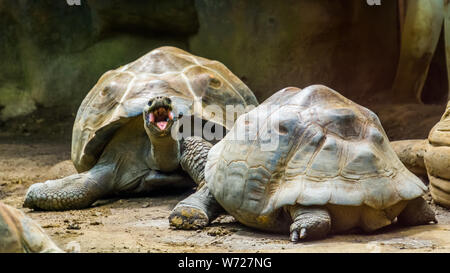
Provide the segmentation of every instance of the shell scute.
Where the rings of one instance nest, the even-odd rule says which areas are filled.
[[[245,197],[240,209],[254,211],[260,211],[263,207],[265,199],[264,196],[266,193],[266,187],[270,180],[270,175],[264,168],[260,167],[254,168],[249,168],[246,181],[244,192]]]
[[[334,177],[339,175],[340,169],[340,157],[342,146],[338,141],[338,140],[331,136],[328,136],[325,140],[322,146],[319,150],[314,159],[307,172],[308,176],[325,178],[328,177]]]
[[[314,125],[307,129],[302,137],[299,141],[299,145],[293,151],[293,155],[287,163],[286,168],[286,176],[288,177],[297,176],[305,173],[320,143],[324,141],[325,136],[322,130],[318,129],[318,126],[314,127]]]
[[[373,149],[369,143],[362,142],[349,149],[348,154],[347,161],[342,171],[343,176],[355,174],[359,177],[366,175],[377,175],[379,171],[385,170],[387,167],[384,161],[380,157]]]

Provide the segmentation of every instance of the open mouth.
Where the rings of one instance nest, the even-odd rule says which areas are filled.
[[[174,120],[173,119],[173,114],[170,108],[168,107],[158,107],[148,113],[148,118],[149,122],[155,126],[160,130],[162,131],[166,130],[169,126],[169,122]]]

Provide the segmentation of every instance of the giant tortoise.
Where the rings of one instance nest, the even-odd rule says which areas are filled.
[[[153,50],[137,60],[117,69],[106,72],[87,95],[78,110],[73,129],[71,159],[78,173],[64,178],[33,184],[27,192],[24,203],[25,207],[47,210],[77,209],[87,207],[100,198],[110,195],[125,194],[141,194],[166,186],[188,185],[193,182],[181,169],[179,164],[181,141],[176,133],[182,119],[207,120],[228,129],[234,121],[234,116],[228,118],[214,113],[212,109],[220,109],[225,113],[226,106],[242,106],[257,105],[257,100],[249,88],[221,63],[196,56],[175,47],[162,47]]]
[[[286,88],[276,93],[255,109],[239,117],[231,131],[219,142],[212,147],[202,139],[194,137],[186,139],[182,161],[191,162],[190,158],[196,157],[201,163],[182,165],[189,169],[194,179],[205,181],[204,186],[176,206],[168,218],[173,227],[186,229],[203,227],[221,212],[220,206],[245,225],[267,231],[290,233],[291,240],[322,238],[328,234],[348,231],[357,228],[370,232],[391,224],[396,218],[403,225],[416,225],[436,222],[435,215],[422,196],[427,189],[423,182],[406,168],[399,159],[392,148],[377,116],[371,111],[347,99],[335,91],[321,85],[314,85],[304,89]],[[274,141],[275,146],[267,145]]]

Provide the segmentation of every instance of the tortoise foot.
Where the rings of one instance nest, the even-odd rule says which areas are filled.
[[[193,230],[205,228],[209,223],[209,219],[206,213],[202,209],[186,205],[181,204],[181,205],[176,206],[169,216],[169,221],[171,226],[177,229]]]
[[[304,240],[320,239],[325,237],[329,234],[331,227],[331,219],[329,214],[326,209],[318,208],[310,208],[299,206],[299,207],[291,209],[291,214],[294,221],[290,227],[290,239],[292,242],[296,242]]]
[[[170,214],[169,219],[170,225],[178,229],[200,229],[205,227],[221,213],[224,212],[222,208],[217,202],[209,191],[207,187],[203,186],[196,192],[180,202],[177,205]]]
[[[398,221],[403,225],[409,226],[429,224],[438,222],[435,216],[435,213],[423,198],[419,197],[408,202],[408,204],[398,217]]]

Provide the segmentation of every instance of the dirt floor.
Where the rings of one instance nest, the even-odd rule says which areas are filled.
[[[104,200],[89,209],[59,212],[37,212],[22,208],[23,198],[28,187],[33,183],[63,177],[76,172],[70,160],[70,134],[73,117],[68,117],[62,122],[55,120],[50,114],[40,113],[39,117],[33,116],[14,120],[0,125],[0,201],[20,209],[39,223],[59,246],[69,251],[92,252],[450,252],[450,211],[433,204],[429,196],[427,196],[437,214],[439,224],[406,228],[394,225],[369,235],[362,234],[336,235],[323,240],[296,244],[290,243],[287,236],[270,234],[247,228],[238,223],[230,216],[222,216],[206,229],[198,231],[179,231],[170,229],[167,218],[172,208],[191,192],[160,194],[148,197]],[[374,111],[379,115],[391,140],[409,138],[424,138],[433,125],[439,120],[444,108],[440,106],[401,105],[403,106],[373,106]]]

